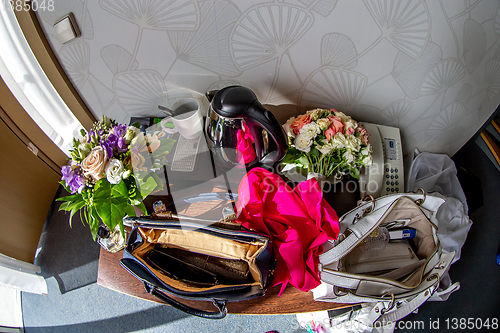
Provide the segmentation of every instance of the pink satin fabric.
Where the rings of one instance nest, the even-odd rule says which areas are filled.
[[[237,158],[238,163],[242,164],[246,164],[251,162],[255,160],[256,156],[255,150],[253,146],[254,141],[249,129],[245,123],[244,125],[244,130],[240,128],[237,132],[237,144],[236,148]]]
[[[303,291],[308,291],[320,284],[318,265],[323,243],[330,239],[337,239],[339,232],[339,220],[336,213],[323,197],[322,192],[316,180],[312,179],[300,183],[292,190],[281,177],[262,168],[254,168],[243,178],[239,186],[237,208],[237,221],[247,228],[256,230],[269,236],[272,241],[273,249],[277,264],[273,277],[273,286],[281,284],[280,296],[288,283]]]

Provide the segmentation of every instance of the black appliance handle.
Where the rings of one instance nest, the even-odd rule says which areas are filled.
[[[144,282],[144,287],[147,292],[152,295],[156,297],[162,301],[178,309],[179,310],[192,315],[207,319],[221,319],[225,317],[227,313],[226,300],[222,300],[212,299],[212,301],[217,310],[216,312],[211,312],[198,309],[192,307],[177,301],[169,296],[165,293],[160,290],[156,287]]]
[[[285,155],[287,148],[287,140],[286,135],[281,125],[274,115],[262,105],[259,101],[255,100],[248,108],[243,116],[246,123],[254,140],[257,159],[263,164],[272,164],[280,160]],[[272,151],[265,155],[264,145],[262,133],[263,129],[267,132],[269,137],[276,143],[276,150]]]

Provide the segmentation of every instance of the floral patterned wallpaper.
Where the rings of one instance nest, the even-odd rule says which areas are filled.
[[[276,116],[283,121],[307,108],[334,108],[360,120],[400,127],[406,153],[417,147],[422,151],[453,154],[475,133],[500,104],[500,2],[496,0],[278,0],[274,1],[222,0],[65,0],[55,2],[54,11],[37,11],[39,20],[55,52],[71,80],[96,117],[106,115],[126,124],[131,116],[162,116],[156,105],[171,106],[179,97],[194,96],[202,99],[206,91],[234,84],[244,85],[254,90],[261,102],[276,105],[287,104]],[[52,24],[73,11],[83,36],[63,45],[58,42]]]

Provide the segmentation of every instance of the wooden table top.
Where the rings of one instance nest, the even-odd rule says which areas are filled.
[[[274,287],[268,286],[265,296],[243,301],[227,303],[228,313],[239,314],[290,314],[322,311],[345,307],[351,305],[326,302],[314,301],[312,292],[303,292],[290,285],[285,290],[282,296],[278,296],[281,286]],[[101,248],[99,260],[97,281],[98,285],[135,297],[161,303],[161,301],[145,291],[142,283],[120,266],[120,260],[123,256],[123,251],[111,253]],[[350,190],[348,186],[338,185],[329,192],[324,193],[324,197],[332,206],[340,217],[344,213],[355,207],[356,197],[355,191]],[[171,296],[184,304],[207,311],[215,311],[215,308],[211,302],[188,300]],[[201,204],[197,202],[177,213],[185,215],[192,211],[198,211],[195,206]],[[194,194],[188,190],[172,194],[176,196],[188,196]],[[207,192],[220,192],[220,189],[213,188]],[[195,215],[210,217],[209,215]]]

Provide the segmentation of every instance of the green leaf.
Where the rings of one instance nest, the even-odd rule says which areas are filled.
[[[141,202],[137,205],[134,205],[143,213],[145,214],[143,215],[148,215],[147,212],[147,210],[143,202]]]
[[[57,198],[56,201],[83,201],[83,198],[81,194],[73,194],[68,196]]]
[[[309,165],[309,162],[306,156],[302,155],[304,156],[302,156],[295,161],[297,161],[302,165],[306,167]]]
[[[112,185],[104,178],[97,182],[94,191],[94,203],[95,209],[98,215],[102,220],[104,224],[114,231],[115,226],[121,222],[125,213],[126,207],[128,204],[128,191],[124,182],[122,180],[119,184]]]
[[[319,158],[320,157],[320,153],[319,150],[318,150],[314,147],[312,147],[309,154],[312,156]]]
[[[353,167],[351,168],[350,169],[350,174],[353,178],[358,179],[359,179],[360,172],[358,168],[354,167]]]
[[[290,164],[294,163],[294,162],[297,158],[297,154],[293,152],[289,149],[281,161],[282,164],[287,165],[285,164]]]
[[[66,182],[62,180],[58,182],[59,184],[63,186],[63,187],[67,192],[71,192],[70,188],[64,183]]]
[[[72,207],[69,220],[70,228],[72,225],[72,219],[75,213],[84,207],[85,207],[85,203],[82,199],[82,201],[74,203],[73,208]]]
[[[93,206],[90,211],[90,217],[89,221],[87,221],[91,230],[91,233],[94,241],[96,241],[98,229],[99,227],[99,217],[97,212],[95,208]]]
[[[132,205],[127,205],[125,209],[125,214],[129,216],[136,216],[135,211]]]
[[[74,204],[75,203],[71,201],[67,201],[67,202],[62,203],[59,208],[59,211],[71,211],[72,207]]]

